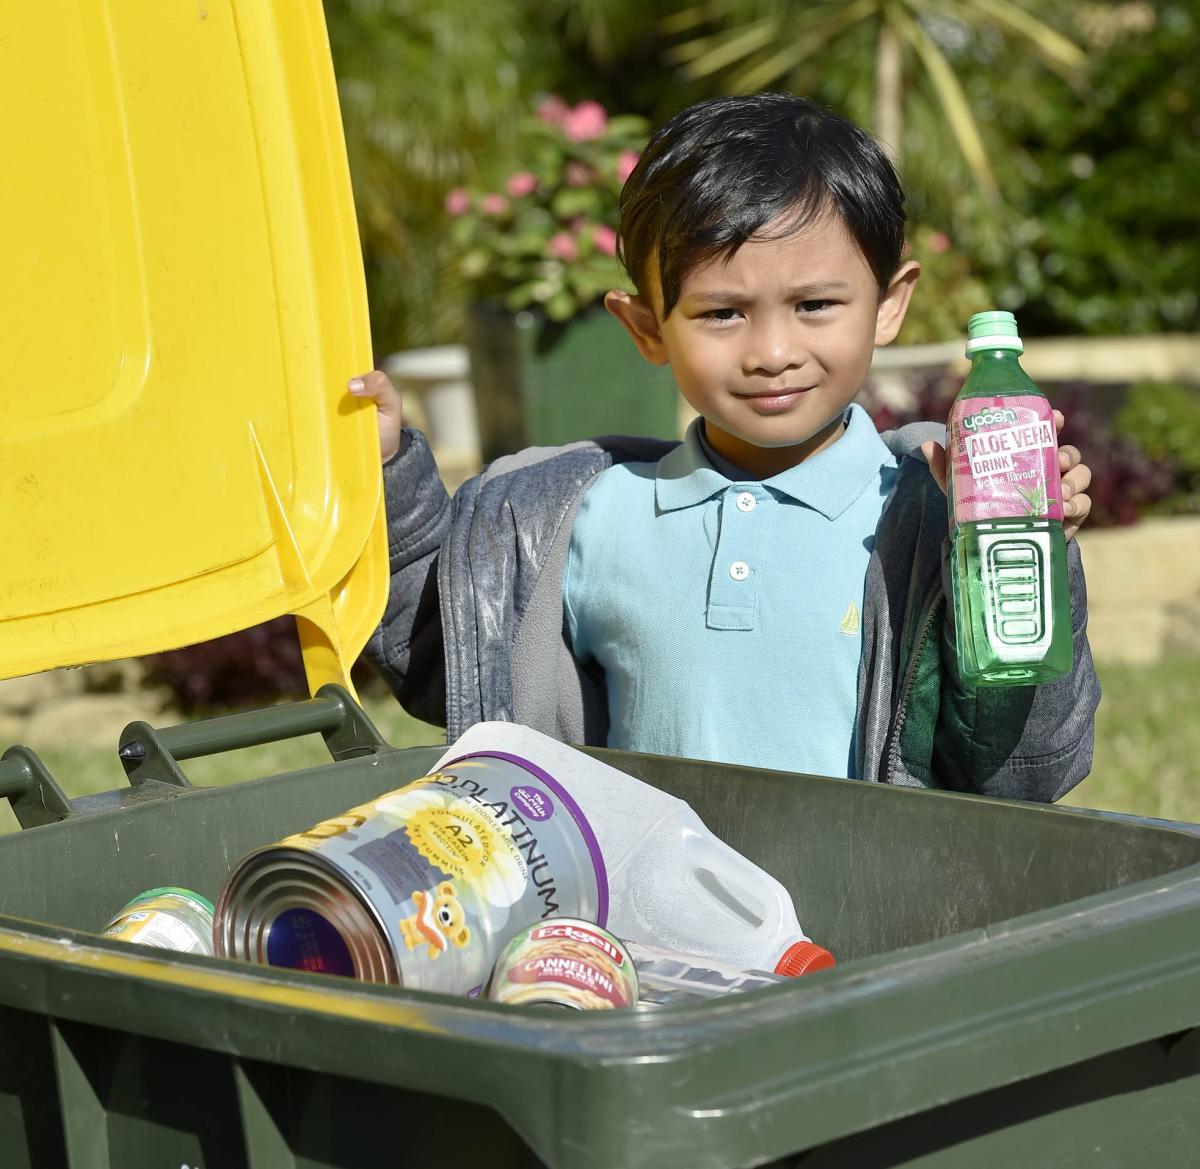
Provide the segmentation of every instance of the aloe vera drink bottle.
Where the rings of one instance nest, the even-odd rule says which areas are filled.
[[[1057,436],[1049,401],[1022,368],[1018,359],[1023,350],[1014,315],[1006,311],[977,313],[969,319],[966,352],[972,367],[950,411],[947,490],[951,539],[951,572],[959,673],[966,682],[997,685],[1028,684],[1052,680],[1070,671],[1073,656]]]

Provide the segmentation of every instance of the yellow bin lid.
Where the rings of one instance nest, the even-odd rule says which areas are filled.
[[[0,417],[0,677],[163,650],[215,637],[290,612],[297,615],[309,686],[342,682],[382,612],[387,590],[387,557],[374,407],[347,401],[345,382],[371,362],[364,278],[331,61],[320,0],[201,0],[189,3],[46,0],[19,8],[0,39],[0,107],[7,110],[0,216],[4,261],[0,307],[5,336]]]

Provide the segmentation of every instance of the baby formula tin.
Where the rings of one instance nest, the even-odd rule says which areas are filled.
[[[551,1004],[580,1010],[631,1007],[638,1002],[638,975],[626,947],[608,931],[583,919],[560,917],[533,924],[514,936],[498,958],[487,992],[488,999],[511,1004]]]
[[[479,755],[458,760],[445,769],[247,856],[232,871],[217,901],[215,939],[217,954],[263,963],[453,993],[478,993],[505,943],[528,923],[568,913],[605,921],[608,891],[601,855],[593,833],[566,789],[534,765],[511,756]]]
[[[185,952],[213,955],[214,905],[202,896],[190,890],[174,887],[160,887],[143,892],[131,900],[103,929],[102,936],[142,945]]]

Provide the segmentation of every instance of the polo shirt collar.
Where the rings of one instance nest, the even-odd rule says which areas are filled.
[[[806,461],[761,482],[764,487],[805,505],[833,521],[879,476],[880,468],[892,459],[865,409],[853,403],[844,415],[845,431],[832,445]],[[703,419],[695,419],[689,427],[681,444],[661,459],[656,470],[656,502],[661,510],[675,510],[704,502],[727,489],[731,482],[754,482],[752,478],[711,450],[703,434]]]

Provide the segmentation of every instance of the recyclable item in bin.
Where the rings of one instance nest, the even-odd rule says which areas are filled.
[[[949,420],[947,497],[951,530],[951,570],[959,673],[969,681],[987,684],[1030,684],[1058,678],[1072,669],[1073,651],[1057,434],[1049,400],[1021,367],[1017,356],[1024,350],[1012,313],[996,311],[975,314],[968,322],[966,352],[973,365],[951,408]]]
[[[603,866],[595,840],[568,792],[552,779],[504,758],[480,758],[462,761],[243,858],[229,876],[217,899],[216,953],[261,963],[452,993],[472,993],[485,983],[499,951],[514,934],[531,922],[566,913],[603,921],[605,906]]]
[[[639,997],[638,973],[626,947],[605,929],[582,919],[562,917],[548,919],[525,928],[510,940],[497,960],[487,991],[487,998],[499,1002],[522,1005],[549,1004],[581,1010],[627,1008],[636,1004]]]
[[[638,973],[639,985],[639,1001],[644,1004],[663,1005],[707,1000],[730,994],[762,989],[786,983],[789,976],[754,970],[742,970],[718,961],[638,943],[627,943],[626,948]],[[833,966],[834,962],[829,952],[814,946],[813,962],[801,973]]]
[[[176,887],[160,887],[145,891],[132,899],[102,930],[102,936],[121,941],[158,948],[205,955],[213,955],[214,906],[208,899],[190,890]]]
[[[791,897],[780,882],[712,834],[688,804],[559,741],[517,723],[486,722],[471,726],[439,760],[439,769],[455,769],[466,760],[515,760],[530,774],[540,776],[571,797],[580,824],[588,826],[587,835],[599,844],[597,858],[602,910],[596,919],[621,938],[722,960],[737,967],[786,973],[812,946],[797,920]],[[494,791],[490,798],[504,799],[504,791]]]

